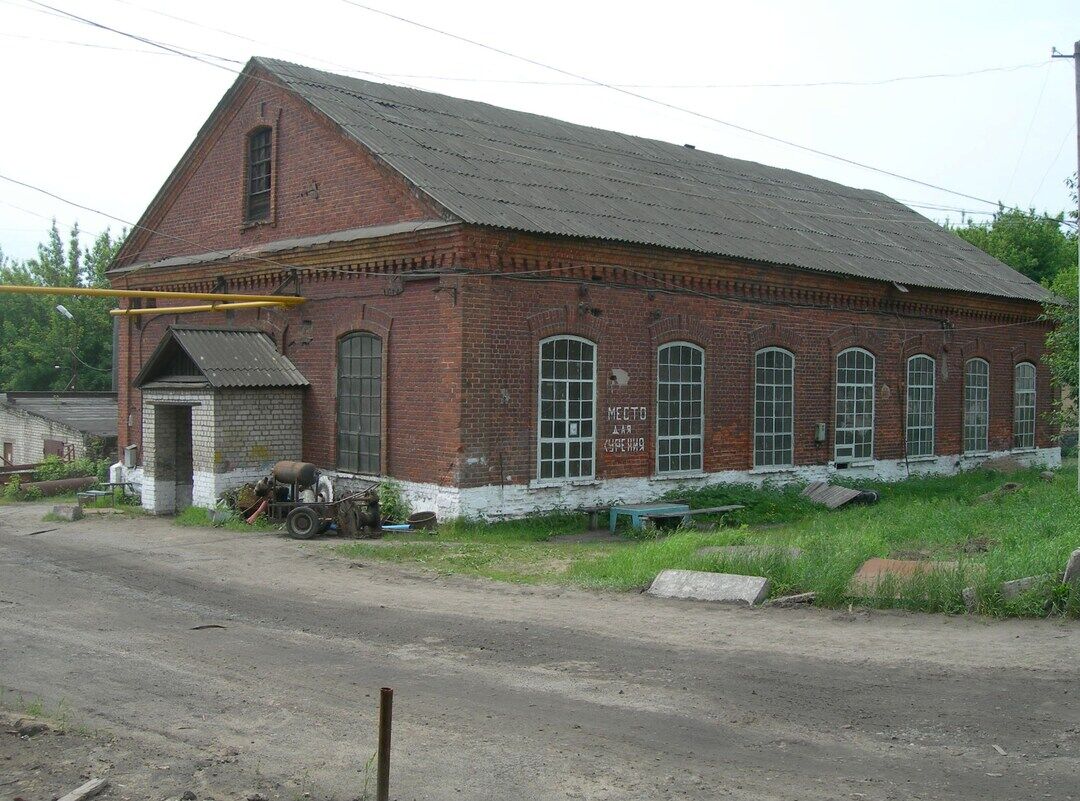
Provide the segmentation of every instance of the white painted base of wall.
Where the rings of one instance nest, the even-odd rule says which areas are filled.
[[[631,503],[651,500],[673,489],[702,487],[728,483],[761,485],[827,480],[835,476],[851,479],[899,481],[911,476],[952,474],[975,468],[989,459],[1011,455],[1025,465],[1055,468],[1061,465],[1061,448],[1054,447],[1021,452],[1001,451],[973,457],[955,455],[916,460],[878,460],[839,470],[833,465],[808,465],[780,471],[725,471],[675,479],[648,477],[622,478],[541,487],[517,484],[464,488],[398,480],[404,495],[414,510],[435,511],[440,521],[461,517],[490,519],[525,516],[529,514],[622,502]],[[223,491],[257,480],[266,474],[266,470],[237,470],[226,473],[195,473],[193,500],[195,506],[212,508]],[[142,495],[142,507],[152,512],[169,507],[165,500],[174,501],[175,486],[165,482],[143,482],[143,469],[121,470],[124,481],[131,482]],[[334,476],[341,490],[358,489],[368,483],[347,475]]]
[[[414,510],[435,511],[440,521],[461,517],[490,519],[516,517],[562,509],[570,509],[623,502],[634,503],[651,500],[674,489],[693,489],[712,485],[734,483],[758,486],[829,479],[833,476],[859,480],[899,481],[911,476],[952,474],[975,468],[988,459],[1010,455],[1025,465],[1053,468],[1061,465],[1060,447],[1021,452],[1000,451],[974,457],[954,455],[907,462],[903,460],[879,460],[840,470],[832,465],[808,465],[780,471],[724,471],[677,479],[648,477],[623,478],[548,486],[514,484],[461,488],[400,481],[404,495]]]
[[[141,498],[142,508],[153,514],[172,513],[176,507],[176,485],[174,480],[165,480],[159,481],[151,480],[149,481],[141,481]]]
[[[119,465],[112,465],[111,480],[130,482],[135,490],[141,494],[142,508],[154,514],[170,514],[175,510],[176,494],[175,482],[169,481],[156,481],[146,479],[142,467],[128,470]],[[266,469],[243,469],[222,473],[194,472],[191,505],[204,508],[214,508],[218,499],[223,492],[257,480],[268,474]]]

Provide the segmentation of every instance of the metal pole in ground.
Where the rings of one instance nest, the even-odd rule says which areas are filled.
[[[381,691],[380,698],[376,797],[377,801],[389,801],[389,784],[393,689],[385,686]]]
[[[1077,120],[1077,158],[1078,170],[1080,170],[1080,39],[1074,43],[1074,51],[1072,55],[1060,53],[1055,49],[1052,54],[1052,58],[1072,58],[1074,63],[1076,112]],[[1078,414],[1078,422],[1080,422],[1080,386],[1072,388],[1076,410]],[[1080,466],[1078,466],[1077,477],[1077,489],[1080,493]],[[1077,187],[1078,195],[1078,214],[1080,214],[1080,182]],[[1080,335],[1080,314],[1078,314],[1078,335]],[[1078,266],[1080,266],[1080,247],[1078,247]],[[1080,292],[1080,273],[1078,273],[1078,292]],[[1080,216],[1077,217],[1078,231],[1080,231]],[[1080,296],[1077,303],[1080,304]]]

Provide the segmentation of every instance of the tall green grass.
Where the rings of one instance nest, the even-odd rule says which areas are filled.
[[[897,484],[867,485],[882,492],[882,502],[872,506],[854,505],[830,512],[818,507],[806,508],[790,500],[790,491],[764,490],[762,498],[723,486],[683,495],[694,506],[710,506],[720,500],[745,499],[749,519],[783,520],[782,524],[765,528],[748,525],[706,534],[683,531],[636,548],[575,563],[569,571],[569,579],[587,586],[627,589],[646,585],[662,569],[674,568],[762,575],[771,579],[773,596],[815,590],[820,605],[837,606],[856,600],[878,606],[945,612],[963,612],[962,588],[970,585],[978,588],[980,612],[996,615],[1078,614],[1080,588],[1046,585],[1014,599],[1004,600],[996,590],[1001,581],[1061,572],[1071,551],[1080,546],[1080,505],[1072,477],[1063,471],[1050,483],[1033,470],[1002,477],[981,470],[957,476],[917,478]],[[880,583],[872,598],[856,598],[848,588],[852,576],[862,562],[872,557],[910,556],[913,552],[928,559],[957,564],[903,581]],[[804,554],[795,561],[775,552],[740,558],[699,555],[698,550],[705,545],[751,544],[800,547]],[[1019,491],[982,502],[978,498],[1009,480],[1023,484]]]
[[[1073,463],[1048,483],[1033,469],[1006,476],[979,470],[948,477],[918,477],[897,483],[860,482],[858,487],[878,490],[882,501],[873,505],[849,505],[833,512],[802,499],[800,486],[754,488],[739,484],[669,492],[665,499],[686,501],[694,508],[742,504],[744,509],[704,523],[707,529],[632,533],[619,542],[554,542],[555,536],[585,532],[586,515],[570,513],[545,514],[519,520],[493,522],[450,520],[434,532],[393,535],[379,544],[347,543],[336,548],[343,555],[416,563],[443,573],[462,573],[515,582],[553,582],[618,590],[647,587],[661,570],[672,568],[767,576],[774,596],[813,591],[818,605],[835,608],[851,604],[950,613],[964,612],[963,588],[978,588],[978,612],[999,616],[1038,616],[1053,614],[1080,617],[1080,589],[1051,581],[1014,599],[1004,599],[998,590],[1001,581],[1061,572],[1071,551],[1080,547],[1080,510]],[[850,580],[860,565],[870,557],[917,558],[940,563],[939,569],[905,580],[882,581],[868,597],[851,592]],[[773,546],[738,555],[700,554],[700,548],[713,545]],[[1023,488],[985,502],[979,498],[1011,480]],[[793,560],[781,548],[800,547],[803,555]]]

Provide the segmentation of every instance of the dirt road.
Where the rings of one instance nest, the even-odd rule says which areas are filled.
[[[328,555],[326,542],[301,544],[264,534],[176,528],[164,520],[103,518],[71,524],[42,524],[43,507],[0,507],[0,682],[7,698],[41,698],[49,709],[63,699],[74,722],[116,733],[112,797],[168,797],[190,789],[201,798],[242,798],[256,788],[270,798],[355,798],[362,792],[365,763],[374,750],[377,688],[387,684],[396,690],[392,798],[419,799],[1080,799],[1080,625],[1064,622],[1007,622],[915,615],[736,609],[642,596],[502,585],[435,576],[383,564],[356,564]]]

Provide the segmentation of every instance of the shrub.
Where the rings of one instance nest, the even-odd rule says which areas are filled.
[[[411,509],[404,497],[400,483],[391,479],[385,479],[378,484],[377,493],[379,498],[380,512],[384,521],[403,521],[411,514]]]
[[[34,481],[49,481],[76,477],[93,476],[100,481],[108,481],[109,462],[105,459],[97,460],[85,457],[66,462],[56,456],[47,456],[35,471],[34,476]]]

